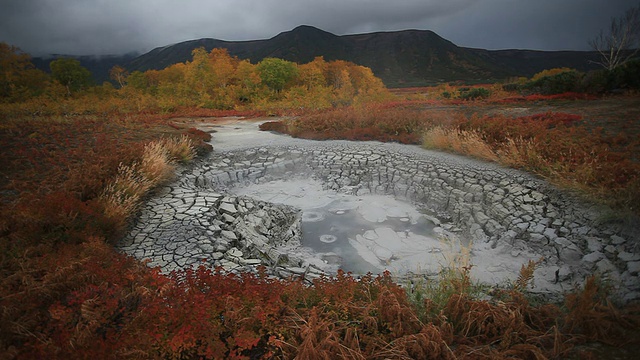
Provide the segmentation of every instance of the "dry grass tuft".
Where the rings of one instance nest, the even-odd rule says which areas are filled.
[[[104,207],[104,211],[107,218],[118,220],[119,224],[123,226],[126,219],[135,212],[142,196],[152,187],[153,182],[141,173],[139,163],[134,163],[128,166],[121,163],[118,169],[118,174],[112,182],[105,187],[100,197]]]
[[[423,143],[426,148],[437,149],[443,149],[466,155],[491,161],[497,162],[499,158],[495,151],[491,148],[483,138],[480,132],[473,130],[462,130],[454,128],[444,128],[440,126],[436,126],[426,131],[423,137]]]
[[[145,145],[141,162],[135,162],[130,165],[120,164],[116,177],[105,188],[100,197],[104,207],[105,215],[116,222],[118,227],[123,227],[127,219],[135,213],[140,203],[141,198],[152,188],[170,179],[173,175],[175,162],[185,162],[190,160],[194,157],[195,151],[191,139],[185,135],[179,138],[166,138],[159,141],[151,142]]]
[[[176,161],[182,163],[188,162],[194,158],[195,152],[193,142],[188,136],[183,135],[179,138],[167,138],[162,140],[161,143],[162,147],[164,147],[168,153],[169,157],[172,161]]]
[[[153,142],[149,143],[145,146],[140,167],[141,174],[147,179],[151,181],[162,181],[170,179],[174,170],[170,157],[169,151],[164,144],[165,140],[160,142]]]
[[[501,149],[497,151],[499,157],[501,162],[509,166],[517,168],[524,168],[530,165],[532,162],[537,163],[541,163],[542,161],[541,155],[536,150],[532,140],[526,140],[522,138],[514,138],[508,137],[505,143]]]

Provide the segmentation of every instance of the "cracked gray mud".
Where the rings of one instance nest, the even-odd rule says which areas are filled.
[[[436,277],[441,269],[452,264],[469,263],[473,279],[493,285],[504,285],[516,279],[522,265],[531,260],[544,259],[535,271],[533,292],[554,296],[575,289],[589,275],[598,274],[607,280],[622,301],[640,299],[640,231],[635,226],[604,220],[610,212],[605,208],[588,203],[529,174],[480,161],[412,146],[380,142],[309,141],[257,130],[260,122],[229,119],[202,130],[216,129],[212,142],[214,153],[180,171],[178,180],[160,190],[144,206],[136,224],[119,245],[122,251],[139,259],[150,259],[149,266],[159,266],[165,272],[203,265],[220,268],[230,272],[257,271],[257,266],[264,265],[270,275],[280,277],[301,276],[308,281],[344,268],[359,273],[389,271],[399,278],[416,276]],[[316,226],[310,235],[302,236],[312,223],[322,223],[326,229]]]

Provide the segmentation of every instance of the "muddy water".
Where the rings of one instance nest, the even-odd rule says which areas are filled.
[[[393,197],[376,195],[355,196],[324,189],[320,183],[310,179],[282,180],[234,188],[233,193],[265,201],[298,207],[302,210],[301,219],[303,236],[302,245],[311,249],[321,257],[325,262],[335,264],[345,271],[357,274],[380,273],[386,270],[397,274],[419,271],[437,272],[443,265],[443,253],[448,247],[440,238],[436,224],[424,215],[412,204],[394,199]]]
[[[327,255],[325,260],[337,262],[344,271],[351,272],[355,274],[364,274],[370,272],[376,274],[386,270],[391,270],[395,272],[404,272],[416,269],[410,269],[399,267],[404,259],[403,254],[392,252],[388,246],[380,246],[378,252],[387,251],[392,255],[389,260],[371,256],[365,247],[359,245],[358,239],[370,236],[377,231],[383,234],[390,234],[396,243],[401,238],[412,238],[419,241],[424,238],[425,248],[429,241],[434,241],[437,236],[434,231],[435,224],[422,216],[414,219],[404,216],[396,217],[388,216],[384,219],[367,219],[356,209],[345,209],[340,201],[335,201],[323,208],[303,210],[302,217],[302,227],[303,237],[302,244],[320,253],[335,254],[335,256]],[[369,203],[367,197],[361,197],[361,206],[376,206]],[[420,249],[414,249],[415,253]]]

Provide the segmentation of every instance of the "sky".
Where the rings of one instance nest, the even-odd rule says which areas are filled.
[[[123,54],[133,52],[144,53],[154,48],[192,39],[209,38],[233,41],[267,39],[301,25],[310,25],[338,35],[411,29],[431,30],[459,46],[489,49],[575,50],[589,50],[588,41],[610,25],[611,18],[621,16],[626,9],[640,5],[640,0],[0,0],[0,41],[13,45],[34,56],[51,54],[86,55]]]

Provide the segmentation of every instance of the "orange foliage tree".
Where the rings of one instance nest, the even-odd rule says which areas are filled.
[[[22,101],[40,94],[44,91],[48,81],[48,76],[43,72],[35,68],[31,62],[29,55],[23,52],[18,48],[0,41],[0,102],[7,102]]]

